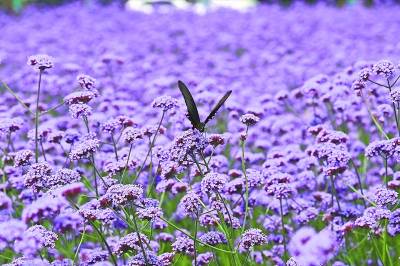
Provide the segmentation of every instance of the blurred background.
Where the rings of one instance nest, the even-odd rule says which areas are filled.
[[[75,2],[81,2],[84,4],[93,4],[93,3],[105,5],[113,4],[117,4],[130,9],[148,11],[151,7],[153,10],[155,6],[160,7],[173,6],[179,8],[191,8],[195,7],[199,9],[205,9],[221,7],[229,7],[237,9],[244,9],[259,4],[278,4],[284,6],[288,6],[299,2],[313,4],[323,3],[340,7],[347,5],[354,5],[375,6],[373,5],[400,3],[400,0],[0,0],[0,8],[17,14],[25,7],[29,5],[49,6],[54,5],[60,5]]]

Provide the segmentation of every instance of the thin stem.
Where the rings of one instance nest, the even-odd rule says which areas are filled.
[[[400,127],[397,113],[396,106],[394,102],[392,102],[392,106],[395,118],[396,125],[398,132],[399,137],[400,135]],[[389,79],[387,79],[387,81],[389,92],[391,92],[391,88],[392,88],[390,84]]]
[[[384,157],[384,161],[385,173],[384,181],[386,188],[388,185],[388,158],[386,157]]]
[[[118,162],[119,157],[118,159],[118,156],[117,147],[115,139],[113,134],[112,133],[111,137],[114,150],[115,157]]]
[[[332,209],[333,207],[333,197],[335,197],[338,207],[338,209],[341,213],[341,209],[338,197],[335,186],[333,177],[330,175],[329,175],[332,187]]]
[[[64,105],[64,101],[62,101],[62,102],[55,106],[47,110],[40,113],[40,116],[44,115],[50,112],[55,110]]]
[[[282,199],[279,199],[280,207],[281,224],[282,230],[283,241],[284,251],[283,257],[285,257],[287,253],[286,242],[286,232],[284,222],[284,217],[283,210]]]
[[[114,256],[110,247],[107,242],[102,233],[97,227],[94,223],[95,222],[90,222],[93,227],[97,233],[98,234],[105,245],[112,260],[114,265],[117,266],[118,266],[117,262]]]
[[[388,86],[381,84],[370,79],[367,80],[370,81],[370,82],[382,87],[388,88]]]
[[[356,165],[355,164],[353,159],[350,160],[350,161],[355,171],[356,177],[357,175],[358,182],[360,189],[361,195],[363,196],[362,199],[364,207],[366,208],[366,203],[364,197],[363,189],[361,179],[361,177],[359,173]]]
[[[44,159],[47,163],[47,158],[46,157],[44,148],[43,143],[40,139],[40,147],[41,145],[42,154],[44,158]]]
[[[195,227],[194,240],[194,265],[197,266],[197,257],[196,242],[197,238],[198,222],[198,210],[196,213]]]
[[[39,77],[38,84],[36,101],[35,118],[35,162],[38,163],[39,155],[39,148],[38,137],[39,119],[39,102],[41,86],[41,82],[43,70],[39,70]]]
[[[394,83],[391,84],[391,87],[394,87],[399,79],[400,77],[400,75],[399,75],[394,82]]]
[[[10,92],[19,103],[32,115],[34,115],[34,114],[30,109],[19,97],[6,83],[2,82],[2,85],[6,88],[8,92]]]
[[[85,224],[84,223],[83,232],[81,238],[75,253],[74,256],[72,265],[73,264],[74,266],[77,258],[82,244],[85,236],[86,228]]]
[[[243,140],[241,144],[241,152],[242,150],[241,163],[242,171],[245,178],[245,211],[243,223],[242,232],[243,233],[246,227],[246,220],[248,215],[248,211],[249,205],[248,207],[249,195],[249,188],[248,179],[246,171],[245,158],[245,140]],[[247,138],[247,136],[249,127],[247,125],[246,129],[246,133],[245,134]]]
[[[145,159],[142,164],[137,173],[134,182],[140,175],[141,171],[142,171],[154,145],[156,139],[161,126],[165,115],[165,111],[163,111],[162,116],[159,122],[158,126],[151,143],[150,146],[150,148],[147,153]]]
[[[130,147],[127,158],[125,166],[121,175],[121,183],[123,183],[126,171],[128,167],[129,161],[131,154],[133,146],[133,144],[131,144]]]
[[[226,253],[232,254],[236,254],[236,252],[235,251],[231,251],[222,249],[212,246],[197,239],[196,238],[196,242],[197,242],[214,250]],[[193,240],[194,240],[194,237],[189,234],[174,224],[162,217],[159,218],[175,229],[179,231],[187,236]]]
[[[137,235],[138,235],[139,245],[143,254],[145,262],[145,265],[149,265],[145,250],[143,244],[138,227],[137,225],[135,212],[133,210],[132,214],[132,218]]]

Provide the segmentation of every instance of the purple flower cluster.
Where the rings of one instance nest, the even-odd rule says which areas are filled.
[[[17,18],[1,12],[0,75],[7,86],[0,94],[0,264],[23,265],[201,265],[216,264],[305,265],[392,265],[399,256],[397,236],[400,232],[400,214],[398,206],[400,143],[399,42],[399,6],[366,9],[356,5],[338,10],[323,4],[308,6],[299,3],[286,9],[269,6],[258,6],[245,12],[222,9],[202,14],[166,8],[167,12],[140,13],[126,11],[114,4],[106,7],[76,3],[45,10],[30,6]],[[215,116],[199,131],[187,118],[187,106],[177,86],[177,80],[184,80],[193,95],[201,122],[227,90],[233,91]],[[195,108],[189,106],[192,117]]]

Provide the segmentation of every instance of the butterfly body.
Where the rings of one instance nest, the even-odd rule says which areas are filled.
[[[219,101],[204,121],[205,122],[201,122],[199,114],[197,108],[196,104],[189,90],[185,84],[181,81],[178,81],[178,86],[184,98],[185,102],[188,112],[188,118],[190,121],[193,127],[201,132],[204,132],[206,124],[215,116],[217,112],[220,108],[225,102],[232,92],[231,90],[226,93]]]

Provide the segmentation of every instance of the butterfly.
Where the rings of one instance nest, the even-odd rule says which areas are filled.
[[[228,91],[219,101],[214,107],[210,113],[204,121],[205,122],[201,122],[197,107],[195,102],[189,90],[185,84],[181,81],[178,81],[178,86],[184,98],[188,113],[188,118],[190,121],[193,127],[201,132],[204,132],[206,124],[215,116],[217,112],[220,108],[225,102],[231,94],[232,90]]]

